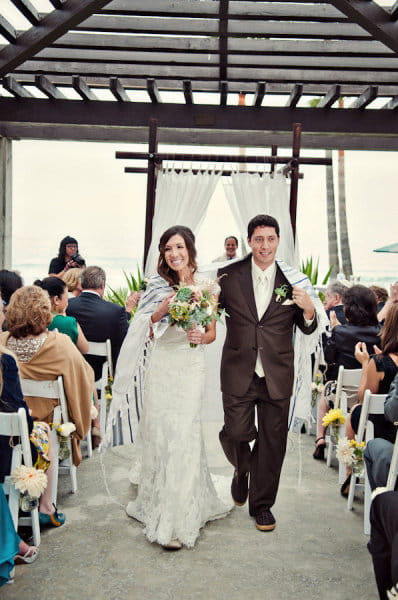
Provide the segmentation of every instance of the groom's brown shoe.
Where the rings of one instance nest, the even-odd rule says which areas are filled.
[[[235,505],[239,506],[243,506],[247,500],[248,494],[248,480],[249,474],[245,473],[239,476],[236,470],[231,484],[231,494]]]
[[[256,524],[256,528],[261,531],[272,531],[276,526],[276,522],[274,517],[270,509],[264,508],[257,513],[255,517]]]

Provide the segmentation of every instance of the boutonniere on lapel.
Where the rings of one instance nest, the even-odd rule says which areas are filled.
[[[290,305],[294,304],[294,303],[292,299],[292,289],[290,285],[288,284],[282,284],[281,286],[276,288],[274,292],[276,296],[275,300],[282,305]]]

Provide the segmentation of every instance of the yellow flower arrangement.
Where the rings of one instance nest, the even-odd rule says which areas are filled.
[[[336,426],[344,424],[346,421],[346,417],[341,409],[330,409],[327,414],[323,417],[322,423],[324,427],[329,427],[327,426],[332,425]]]

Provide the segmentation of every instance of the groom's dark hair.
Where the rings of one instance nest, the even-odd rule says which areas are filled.
[[[274,228],[278,237],[279,237],[280,233],[279,225],[276,219],[269,215],[265,215],[261,214],[252,218],[248,224],[248,237],[250,240],[256,227],[270,227]]]

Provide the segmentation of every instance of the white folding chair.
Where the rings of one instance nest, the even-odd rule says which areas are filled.
[[[38,381],[21,377],[21,385],[24,397],[32,397],[56,399],[60,403],[54,408],[53,423],[69,422],[69,418],[66,399],[64,391],[63,380],[62,376],[58,376],[55,380]],[[58,462],[59,441],[55,430],[52,430],[52,439],[55,469],[53,481],[52,500],[56,506],[57,494],[58,474],[68,473],[71,479],[71,490],[74,494],[77,490],[77,480],[76,467],[73,463],[72,454],[72,446],[70,437],[65,438],[69,452],[69,456],[64,462],[67,464],[60,466]]]
[[[100,431],[103,438],[105,434],[107,413],[106,387],[108,384],[108,378],[113,376],[111,345],[110,339],[108,339],[104,342],[96,342],[88,341],[89,347],[88,354],[95,356],[105,357],[105,361],[102,365],[102,371],[101,378],[95,382],[96,388],[100,393],[99,403],[100,409]]]
[[[356,439],[360,444],[364,439],[367,445],[369,440],[374,439],[374,427],[372,421],[368,420],[370,415],[384,415],[384,402],[387,394],[372,394],[370,390],[366,390],[364,396]],[[366,470],[365,468],[364,473],[364,484],[356,483],[356,477],[352,474],[347,504],[348,511],[352,509],[355,492],[359,488],[364,487],[364,534],[370,535],[370,519],[369,519],[371,499],[371,492]]]
[[[27,421],[25,408],[20,408],[17,413],[0,413],[0,435],[19,437],[20,442],[13,446],[11,464],[11,474],[15,468],[23,464],[28,467],[32,467],[32,460]],[[8,503],[16,531],[19,525],[29,525],[32,527],[34,543],[36,546],[40,545],[40,527],[37,507],[30,511],[30,517],[19,517],[19,505],[20,493],[11,482],[10,474],[5,477],[3,485],[4,491],[8,498]]]
[[[319,394],[318,392],[317,400],[314,406],[311,406],[311,412],[307,422],[306,430],[308,435],[312,435],[316,433],[317,422],[317,418],[319,399]],[[314,362],[312,374],[312,382],[315,383],[320,372],[319,370],[320,364],[323,364],[323,350],[320,344],[316,349],[314,355]]]
[[[343,413],[347,414],[348,410],[348,401],[357,394],[362,372],[362,369],[346,369],[340,365],[337,380],[334,407],[342,409]],[[326,436],[327,454],[326,464],[330,468],[332,458],[333,450],[336,446],[331,438],[330,434]],[[342,484],[346,478],[346,471],[343,463],[339,463],[339,483]],[[345,433],[345,424],[339,427],[338,437],[344,437]]]

